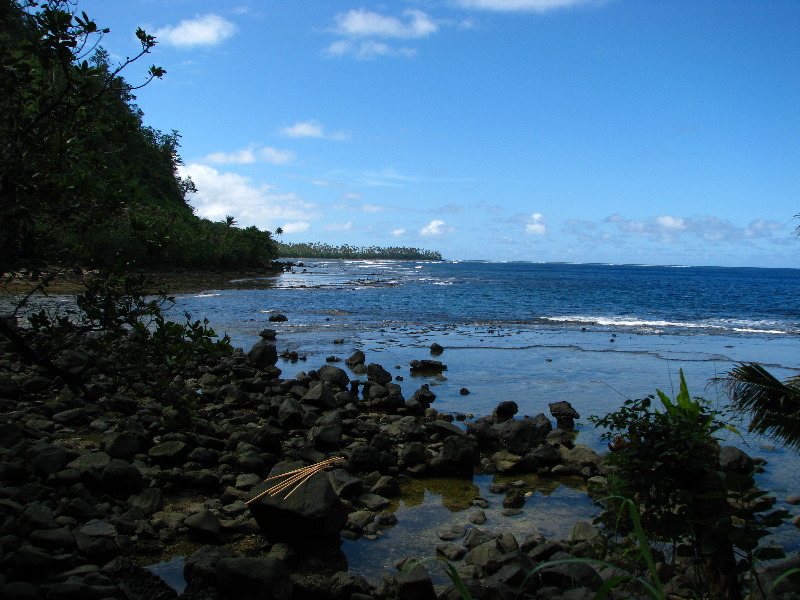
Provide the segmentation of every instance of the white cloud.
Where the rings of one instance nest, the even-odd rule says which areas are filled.
[[[273,230],[276,221],[291,219],[312,219],[318,217],[315,204],[303,200],[293,193],[278,193],[271,185],[254,186],[249,178],[233,173],[225,173],[207,165],[192,163],[179,168],[179,175],[183,177],[190,176],[198,189],[197,193],[192,195],[189,200],[199,216],[213,220],[222,220],[227,215],[233,215],[242,226],[254,225],[262,229]]]
[[[209,14],[198,16],[193,19],[181,21],[177,26],[167,26],[154,32],[154,36],[161,42],[178,47],[211,46],[219,44],[233,35],[237,29],[234,24],[218,15]]]
[[[324,126],[315,120],[303,122],[298,122],[291,126],[281,129],[280,132],[283,135],[294,138],[315,138],[339,141],[347,140],[351,137],[347,132],[341,131],[329,133],[325,130]]]
[[[383,15],[363,9],[359,9],[338,14],[335,18],[336,22],[335,33],[349,37],[371,37],[412,39],[426,37],[438,31],[439,27],[429,16],[420,10],[410,9],[403,12],[404,20],[395,17]]]
[[[547,226],[541,213],[532,213],[530,216],[525,226],[525,233],[536,235],[547,235]]]
[[[371,40],[366,40],[359,42],[355,42],[348,40],[339,40],[331,44],[325,51],[326,56],[338,57],[350,55],[359,60],[371,60],[382,57],[404,57],[409,58],[414,57],[417,53],[416,49],[405,47],[394,47],[382,42]]]
[[[424,12],[416,9],[408,9],[402,13],[402,18],[381,14],[363,9],[355,9],[344,13],[340,13],[335,16],[335,26],[331,31],[345,38],[332,42],[325,51],[325,55],[334,57],[351,56],[359,60],[370,60],[382,57],[414,57],[417,53],[416,49],[405,46],[394,46],[382,40],[421,39],[439,32],[439,24]]]
[[[446,225],[445,221],[439,220],[432,220],[429,224],[423,227],[420,231],[421,235],[430,237],[443,235],[446,231],[445,227]]]
[[[391,235],[398,237],[403,235],[406,233],[406,229],[402,228],[398,228],[400,229],[396,229],[391,232]]]
[[[250,147],[231,153],[218,152],[209,154],[201,160],[201,162],[215,164],[251,164],[259,162],[263,162],[277,165],[290,163],[296,159],[296,154],[289,150],[284,150],[271,147]]]
[[[352,221],[349,221],[345,223],[332,223],[325,225],[324,229],[328,231],[346,231],[351,230],[353,225]]]
[[[299,221],[297,222],[290,222],[285,224],[282,228],[284,233],[288,234],[301,233],[306,231],[310,228],[310,224],[307,222]]]
[[[458,0],[457,3],[464,8],[496,11],[509,12],[536,12],[543,13],[552,10],[585,4],[602,2],[604,0]]]

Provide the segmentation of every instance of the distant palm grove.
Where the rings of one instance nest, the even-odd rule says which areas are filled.
[[[356,247],[347,245],[335,246],[323,243],[278,243],[278,255],[282,258],[332,258],[355,259],[386,259],[409,260],[430,260],[441,261],[443,256],[437,251],[433,251],[416,248],[402,247]]]

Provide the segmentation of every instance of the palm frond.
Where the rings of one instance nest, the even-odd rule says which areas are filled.
[[[785,382],[781,382],[760,365],[752,363],[738,365],[731,369],[725,379],[728,392],[735,408],[740,411],[750,413],[751,417],[749,431],[758,433],[780,442],[792,449],[800,451],[800,377],[794,377]]]

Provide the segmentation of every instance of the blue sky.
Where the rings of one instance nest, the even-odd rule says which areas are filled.
[[[311,0],[80,0],[77,7],[111,30],[101,42],[116,62],[136,52],[135,28],[142,27],[160,41],[150,56],[124,73],[134,85],[153,62],[167,70],[166,76],[136,93],[148,125],[182,134],[183,175],[190,175],[200,191],[189,199],[199,215],[218,220],[232,214],[242,226],[284,230],[283,241],[320,241],[335,244],[413,246],[438,250],[448,259],[465,259],[800,267],[800,242],[795,231],[800,203],[800,2],[793,0],[395,0],[390,2]]]

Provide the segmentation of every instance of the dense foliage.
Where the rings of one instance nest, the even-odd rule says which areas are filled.
[[[179,136],[176,131],[166,134],[144,125],[132,91],[165,74],[162,68],[152,66],[145,81],[135,87],[125,82],[119,72],[151,50],[157,41],[140,29],[135,33],[141,45],[139,54],[114,67],[109,64],[108,55],[97,45],[104,32],[85,13],[77,14],[72,0],[0,0],[0,207],[0,273],[36,273],[60,267],[145,263],[149,266],[259,266],[276,255],[270,233],[251,228],[245,230],[197,218],[186,201],[186,194],[194,190],[193,182],[179,178]]]
[[[355,247],[347,245],[337,246],[316,242],[318,243],[278,243],[278,253],[280,258],[331,258],[354,259],[386,259],[409,260],[432,260],[439,261],[443,259],[439,252],[415,248],[403,247]]]
[[[760,540],[788,515],[785,511],[763,512],[770,509],[771,504],[756,486],[751,473],[720,472],[720,449],[715,434],[723,428],[730,429],[704,399],[690,398],[682,372],[680,390],[674,401],[659,390],[660,409],[654,404],[655,396],[626,401],[618,411],[592,421],[604,428],[614,450],[607,459],[613,470],[609,475],[609,496],[599,500],[604,512],[598,518],[614,550],[625,547],[624,539],[633,531],[633,524],[625,518],[621,509],[627,498],[634,501],[644,529],[651,538],[666,542],[673,553],[681,550],[698,565],[695,593],[703,589],[711,598],[737,600],[742,597],[738,575],[752,566],[756,559],[774,558],[783,555],[777,548],[759,547]]]

